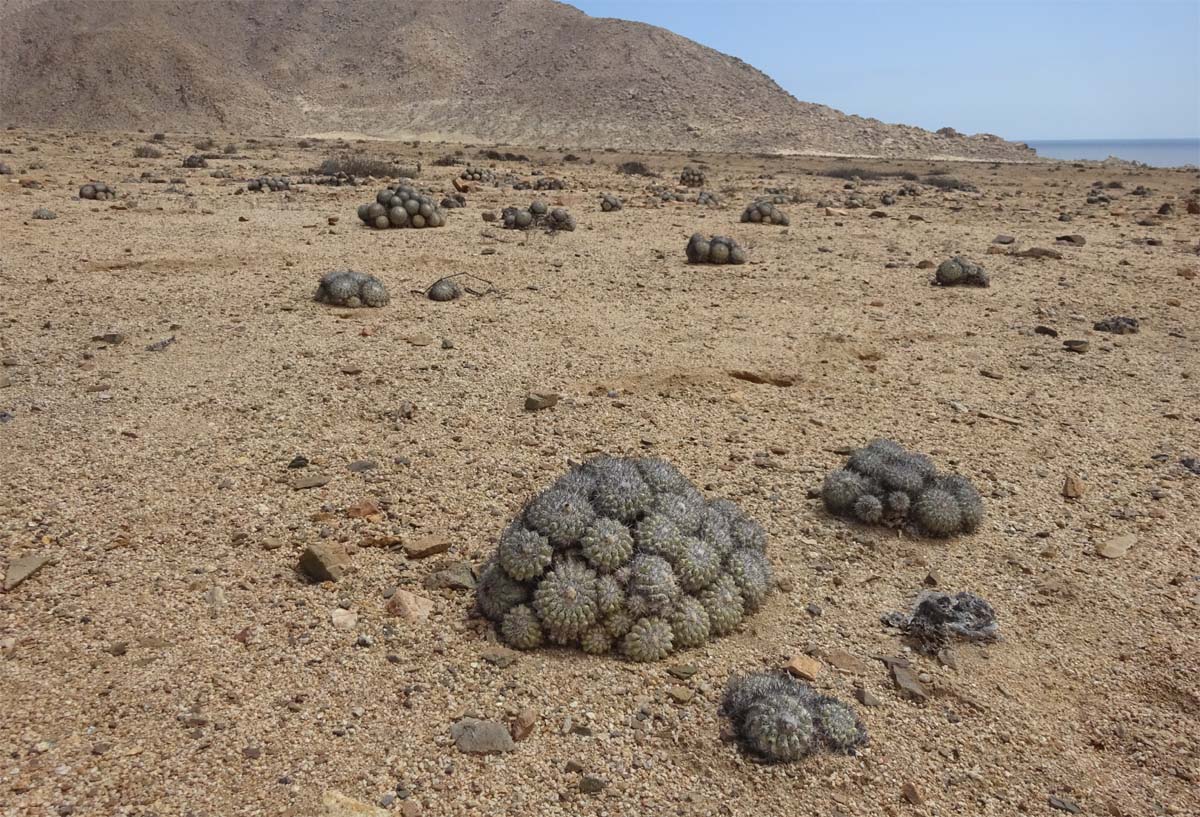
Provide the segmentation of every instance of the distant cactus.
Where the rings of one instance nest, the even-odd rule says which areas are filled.
[[[101,182],[93,182],[81,186],[78,194],[81,199],[92,200],[105,200],[117,198],[117,191],[113,188],[106,184]]]
[[[276,192],[290,190],[291,183],[289,178],[285,177],[275,177],[265,176],[249,180],[246,186],[246,190],[250,192]]]
[[[682,185],[689,187],[702,187],[705,182],[705,174],[700,170],[691,166],[685,166],[682,171],[679,180]]]
[[[208,166],[207,160],[201,155],[193,154],[185,158],[183,162],[183,168],[196,169],[207,168]]]
[[[960,256],[956,256],[945,261],[938,267],[936,272],[935,283],[941,286],[965,286],[988,287],[990,282],[987,272],[979,265]]]
[[[600,207],[605,212],[611,212],[623,209],[623,203],[620,198],[613,194],[607,193],[601,195]]]
[[[318,302],[347,307],[381,307],[389,303],[390,297],[385,285],[373,276],[350,270],[337,270],[325,274],[320,280],[314,299]]]
[[[673,466],[664,460],[599,457],[572,469],[534,497],[501,536],[495,557],[482,567],[477,590],[479,612],[497,623],[501,638],[515,648],[530,649],[547,642],[576,646],[594,655],[617,650],[633,661],[657,661],[676,650],[695,647],[734,630],[747,612],[760,606],[772,587],[771,571],[765,557],[766,537],[761,527],[728,500],[709,501]]]
[[[464,180],[485,183],[490,183],[495,181],[495,175],[493,171],[487,168],[469,167],[461,172],[460,178]]]
[[[701,190],[696,199],[696,203],[702,206],[712,207],[714,208],[720,206],[720,199],[713,193],[711,191]]]
[[[783,673],[760,672],[730,679],[722,700],[721,713],[731,721],[738,736],[747,750],[770,762],[789,762],[798,760],[821,749],[851,755],[868,740],[866,730],[852,709],[836,699],[818,694],[808,686]]]
[[[542,227],[548,231],[574,231],[577,225],[575,218],[565,208],[558,208],[550,209],[543,201],[534,201],[526,210],[513,207],[504,208],[501,215],[502,226],[506,229],[517,229],[524,230],[533,227]]]
[[[908,451],[893,441],[877,439],[851,453],[845,468],[832,471],[826,476],[820,493],[828,511],[836,515],[855,519],[865,524],[908,525],[925,534],[941,537],[973,532],[981,523],[984,511],[982,497],[969,480],[959,475],[937,473],[932,461],[923,454]]]
[[[731,264],[743,264],[746,260],[746,255],[743,249],[737,242],[730,238],[722,236],[712,236],[706,239],[701,233],[694,233],[690,239],[686,247],[687,260],[691,263]]]
[[[748,205],[741,215],[741,222],[746,223],[757,223],[787,226],[791,223],[786,214],[780,210],[769,200],[759,200]]]
[[[398,185],[380,190],[374,202],[366,203],[359,206],[357,210],[358,217],[368,226],[377,229],[402,228],[429,228],[440,227],[445,224],[445,215],[438,203],[430,196],[421,193],[407,185]]]

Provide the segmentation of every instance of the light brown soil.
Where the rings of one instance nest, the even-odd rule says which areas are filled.
[[[944,165],[981,194],[924,192],[885,208],[876,202],[900,180],[863,183],[869,207],[826,216],[817,198],[844,199],[843,181],[812,174],[833,159],[706,157],[722,209],[656,202],[639,179],[610,171],[623,154],[584,154],[582,163],[534,162],[571,186],[546,198],[571,208],[580,229],[556,236],[506,231],[480,221],[481,210],[528,203],[533,193],[484,187],[439,230],[367,231],[353,213],[379,186],[234,195],[248,177],[310,167],[328,150],[262,142],[207,170],[182,170],[189,140],[173,136],[161,161],[131,160],[136,135],[59,136],[7,131],[0,140],[19,176],[0,176],[0,411],[0,567],[32,552],[55,560],[0,599],[0,815],[309,815],[329,788],[371,803],[404,784],[409,814],[1050,815],[1053,795],[1094,816],[1200,813],[1199,481],[1179,461],[1200,454],[1200,324],[1196,323],[1198,218],[1183,208],[1196,173],[1087,167]],[[734,498],[765,525],[781,589],[736,634],[649,667],[547,648],[502,669],[482,659],[495,637],[472,613],[471,593],[425,590],[422,578],[457,559],[479,564],[524,500],[575,461],[597,452],[667,456],[708,493]],[[794,765],[760,766],[722,739],[716,706],[729,673],[780,666],[792,655],[839,649],[864,659],[860,675],[823,665],[817,686],[856,704],[872,740],[857,757],[820,755]],[[970,537],[935,542],[833,519],[808,495],[847,447],[888,435],[975,480],[988,502],[984,527]],[[978,591],[997,607],[1003,642],[957,648],[957,670],[910,653],[935,692],[924,705],[901,697],[877,656],[906,654],[879,615],[908,606],[932,571],[940,588]],[[534,733],[509,754],[482,758],[458,753],[448,727],[464,711],[505,722],[527,706],[540,713]],[[319,275],[344,266],[379,275],[392,290],[392,304],[376,311],[327,308],[310,300]],[[301,549],[325,536],[351,548],[352,572],[337,584],[309,585],[294,572]],[[989,290],[937,289],[917,263],[958,253],[982,262],[993,275]],[[751,255],[744,267],[687,266],[682,247],[695,230],[734,236]],[[788,229],[738,224],[741,208],[768,185],[797,191]],[[464,271],[493,281],[496,293],[436,304],[418,293],[439,276]],[[387,615],[383,591],[396,585],[434,600],[432,621],[416,625]],[[449,553],[416,562],[371,540],[449,534]],[[1063,252],[1061,261],[985,254],[996,233]],[[301,453],[332,480],[323,488],[293,491],[288,463]],[[428,166],[450,148],[424,148],[425,184],[442,194],[459,169]],[[106,204],[73,199],[78,185],[93,178],[116,185],[123,198]],[[1139,335],[1094,333],[1092,322],[1119,313],[1142,319]],[[564,394],[555,408],[527,414],[522,399],[534,387]],[[1123,182],[1112,206],[1083,204],[1094,180]],[[1099,558],[1096,546],[1127,532],[1138,541],[1121,559]],[[367,498],[387,506],[377,519],[348,519],[344,509]],[[600,794],[582,794],[570,761],[609,783]],[[352,630],[335,629],[330,616],[343,600],[359,618]],[[672,182],[687,159],[643,156]],[[1154,227],[1136,224],[1169,200],[1177,210]],[[624,196],[624,211],[600,213],[601,190]],[[1087,485],[1079,501],[1060,494],[1068,472]],[[666,689],[680,683],[697,693],[689,704],[672,703]],[[684,683],[666,672],[680,662],[700,670]],[[411,421],[388,416],[406,399],[417,406]],[[853,701],[856,685],[880,699],[873,709]],[[1064,351],[1063,339],[1090,339],[1086,354]],[[1066,233],[1085,235],[1084,247],[1054,245]],[[91,340],[112,330],[128,337],[117,346]],[[177,341],[157,354],[143,347],[173,335]],[[36,207],[57,211],[56,221],[31,220]],[[137,181],[143,169],[178,186]],[[378,466],[361,474],[346,467],[365,458]],[[927,170],[926,162],[872,168]],[[386,146],[410,163],[416,150]]]

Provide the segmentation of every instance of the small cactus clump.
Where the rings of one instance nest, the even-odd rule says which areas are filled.
[[[1124,316],[1113,316],[1094,323],[1093,328],[1096,331],[1123,335],[1139,333],[1140,323],[1138,319],[1134,317]]]
[[[486,168],[472,167],[468,167],[460,173],[460,178],[467,181],[472,181],[480,183],[490,183],[495,181],[495,175],[493,171]]]
[[[995,613],[989,602],[974,593],[960,592],[954,595],[938,592],[925,592],[920,595],[911,614],[893,613],[883,616],[884,623],[902,630],[915,644],[918,650],[927,654],[935,654],[954,638],[986,642],[998,640],[999,636]]]
[[[866,524],[908,525],[925,534],[940,537],[973,532],[982,521],[984,504],[979,493],[969,480],[956,474],[940,474],[927,456],[907,450],[891,440],[876,439],[851,454],[845,467],[828,473],[820,491],[826,508],[833,514],[856,519]]]
[[[601,208],[604,212],[611,212],[623,209],[623,201],[614,194],[606,193],[601,194],[601,200],[600,204]]]
[[[193,154],[186,157],[183,161],[183,167],[190,169],[200,169],[208,167],[208,163],[204,156],[197,154]]]
[[[701,233],[696,233],[691,236],[686,247],[686,253],[689,263],[734,264],[742,264],[746,262],[746,254],[743,248],[731,238],[720,236],[712,236],[706,239]]]
[[[80,187],[78,195],[81,199],[94,200],[105,200],[117,198],[117,191],[113,188],[106,184],[101,182],[91,182]]]
[[[501,638],[517,649],[529,649],[545,642],[577,646],[589,654],[616,652],[635,662],[659,661],[676,650],[695,647],[734,630],[744,615],[760,607],[773,584],[761,527],[729,500],[708,501],[675,467],[663,460],[600,457],[576,467],[531,500],[501,535],[496,554],[482,570],[477,593],[479,611],[497,624]],[[730,530],[758,532],[733,538]]]
[[[731,678],[722,699],[721,714],[730,720],[745,749],[769,762],[788,762],[797,760],[821,750],[851,755],[869,740],[865,728],[852,708],[837,699],[819,694],[810,687],[782,672],[760,672]]]
[[[383,307],[391,300],[388,291],[383,283],[373,276],[352,270],[337,270],[325,274],[320,281],[313,299],[319,302],[344,307]]]
[[[441,200],[441,207],[444,209],[453,209],[465,207],[467,203],[465,196],[460,193],[456,193],[445,197]]]
[[[543,176],[537,178],[533,185],[533,189],[538,191],[555,190],[564,190],[567,184],[561,179],[553,177],[547,177]]]
[[[501,215],[503,228],[524,230],[534,227],[543,227],[548,231],[573,231],[577,226],[575,218],[564,208],[550,208],[544,201],[536,200],[527,208],[523,209],[512,207],[504,208]]]
[[[463,293],[463,288],[457,281],[449,277],[445,277],[440,279],[430,286],[426,294],[430,300],[441,302],[453,301],[461,297]]]
[[[981,266],[960,256],[956,256],[941,263],[937,269],[935,279],[936,284],[942,286],[965,286],[988,287],[990,282],[988,274]]]
[[[705,174],[700,170],[691,166],[685,166],[682,171],[679,180],[680,184],[689,187],[703,187],[705,183]]]
[[[430,196],[419,193],[413,188],[406,185],[385,188],[377,194],[375,202],[360,205],[357,210],[358,216],[366,225],[375,229],[442,227],[445,223],[445,215],[437,203]]]
[[[786,214],[775,206],[771,201],[761,200],[749,204],[740,217],[743,223],[757,223],[787,226],[791,223]]]
[[[712,207],[714,208],[720,206],[720,202],[717,196],[710,191],[703,190],[698,193],[696,203],[702,206]]]
[[[246,186],[246,190],[250,192],[276,192],[290,190],[291,186],[290,178],[284,177],[273,177],[266,176],[249,180]]]

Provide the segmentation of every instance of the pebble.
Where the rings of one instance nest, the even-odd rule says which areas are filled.
[[[333,610],[330,615],[333,626],[338,629],[343,630],[352,630],[356,625],[358,620],[358,616],[355,612],[343,609],[339,607]]]
[[[785,666],[785,670],[790,674],[810,682],[815,681],[819,675],[821,670],[821,665],[819,661],[807,655],[800,654],[792,657]]]
[[[408,559],[420,559],[447,552],[452,544],[450,538],[444,534],[434,534],[425,536],[410,542],[406,542],[402,545]]]
[[[3,588],[6,592],[14,589],[37,572],[51,561],[51,557],[41,554],[27,554],[12,561],[6,572],[3,584]]]
[[[1048,805],[1052,808],[1074,814],[1078,814],[1081,810],[1079,806],[1072,801],[1052,795],[1048,796]]]
[[[476,585],[475,577],[472,568],[469,564],[460,562],[444,569],[435,572],[426,577],[422,583],[427,589],[439,589],[472,590]]]
[[[400,588],[395,588],[387,602],[386,609],[388,613],[402,619],[414,622],[422,622],[427,621],[434,608],[434,603],[430,600]]]
[[[897,688],[910,697],[919,702],[926,702],[930,696],[927,689],[910,669],[895,663],[891,663],[890,668],[893,680]]]
[[[579,782],[579,791],[586,794],[592,794],[599,793],[608,785],[606,780],[590,775],[584,775]]]
[[[377,807],[348,797],[335,790],[326,790],[322,796],[322,811],[318,817],[390,817],[390,812]],[[280,778],[281,783],[284,778]]]
[[[1136,544],[1137,538],[1135,534],[1131,533],[1126,533],[1097,544],[1096,551],[1100,556],[1110,559],[1115,559],[1123,556]]]
[[[527,738],[533,732],[539,716],[537,710],[532,708],[527,707],[522,709],[510,724],[510,733],[514,741],[518,742]]]
[[[334,542],[322,542],[308,546],[301,556],[298,568],[314,582],[337,581],[341,579],[349,563],[349,558],[343,546]]]
[[[865,688],[860,687],[855,689],[855,698],[863,705],[869,707],[879,707],[881,703],[878,698]]]
[[[494,721],[481,720],[473,718],[464,718],[451,725],[451,736],[460,752],[466,753],[487,754],[513,751],[516,747],[509,730],[502,724]]]
[[[1070,473],[1066,475],[1062,489],[1062,494],[1065,498],[1072,499],[1082,498],[1086,492],[1086,484],[1076,475]]]
[[[525,397],[524,407],[526,411],[538,411],[550,408],[557,404],[561,398],[561,395],[548,391],[532,391]]]
[[[314,474],[301,477],[292,482],[292,486],[294,490],[302,490],[321,487],[329,483],[331,479],[329,476],[321,474]]]
[[[675,702],[679,704],[688,704],[695,696],[695,691],[685,686],[677,685],[673,685],[667,689],[667,695]]]
[[[360,473],[375,469],[378,464],[373,460],[365,459],[363,460],[359,460],[349,463],[348,468],[351,472]]]
[[[921,805],[924,801],[923,797],[916,785],[910,781],[904,783],[901,788],[902,795],[907,802],[913,805]]]
[[[1090,346],[1090,342],[1086,340],[1076,339],[1066,340],[1063,343],[1064,348],[1069,351],[1081,354],[1087,352]]]

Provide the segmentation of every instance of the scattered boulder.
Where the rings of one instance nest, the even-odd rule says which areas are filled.
[[[320,280],[314,298],[317,302],[344,307],[381,307],[389,304],[390,296],[386,287],[381,281],[372,275],[350,270],[336,270],[325,274]]]
[[[349,557],[342,545],[335,542],[320,542],[307,547],[302,554],[299,561],[299,569],[313,582],[336,581],[340,580],[349,564]]]
[[[965,286],[988,287],[990,283],[989,276],[983,267],[961,256],[956,256],[941,263],[937,269],[934,283],[941,286]]]
[[[689,263],[734,264],[742,264],[746,262],[746,254],[743,248],[739,245],[732,238],[716,235],[706,238],[700,233],[696,233],[691,236],[685,250]]]

